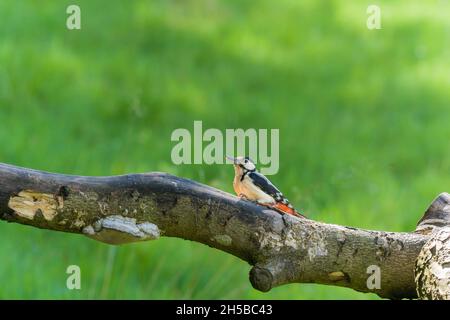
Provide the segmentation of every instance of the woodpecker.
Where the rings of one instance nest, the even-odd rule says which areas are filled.
[[[235,176],[233,182],[233,189],[240,198],[246,199],[271,208],[275,209],[281,213],[288,214],[299,217],[305,217],[296,211],[287,198],[262,174],[256,171],[256,167],[253,161],[248,157],[244,157],[240,156],[236,158],[226,156],[227,159],[233,161]]]

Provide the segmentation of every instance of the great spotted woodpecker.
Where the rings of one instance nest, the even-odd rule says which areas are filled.
[[[239,197],[245,199],[258,203],[258,204],[273,208],[282,213],[300,217],[305,217],[296,211],[289,201],[263,174],[256,172],[256,167],[252,160],[248,157],[242,157],[242,156],[235,158],[227,156],[226,158],[233,162],[235,173],[233,184],[234,190]]]

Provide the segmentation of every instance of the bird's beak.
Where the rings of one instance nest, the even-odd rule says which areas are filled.
[[[225,156],[225,158],[233,162],[233,164],[236,164],[236,158],[231,157],[229,156]]]

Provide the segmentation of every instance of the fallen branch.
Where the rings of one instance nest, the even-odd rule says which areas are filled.
[[[83,234],[93,239],[112,244],[121,244],[130,242],[156,239],[160,236],[176,237],[196,241],[232,254],[250,263],[253,267],[250,272],[250,280],[254,288],[265,292],[276,286],[291,283],[317,283],[348,287],[363,292],[373,292],[385,298],[417,298],[414,269],[416,260],[425,244],[440,227],[448,225],[450,213],[446,211],[433,219],[426,219],[436,212],[431,206],[415,233],[402,233],[365,230],[317,222],[285,215],[240,199],[222,191],[185,179],[162,173],[137,174],[109,177],[85,177],[54,174],[0,164],[0,219],[52,230]],[[367,282],[369,275],[367,271],[370,266],[380,267],[380,288],[368,289]]]

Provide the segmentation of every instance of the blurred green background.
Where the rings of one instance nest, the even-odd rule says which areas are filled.
[[[434,196],[450,190],[450,1],[389,0],[376,2],[382,9],[382,30],[367,30],[366,23],[368,2],[359,0],[335,1],[330,0],[226,1],[213,0],[107,1],[28,1],[0,0],[0,162],[49,171],[85,175],[111,175],[135,172],[164,171],[232,192],[233,168],[221,165],[173,165],[170,159],[172,131],[177,128],[192,128],[194,120],[203,120],[203,128],[280,128],[280,172],[271,178],[294,204],[316,220],[365,228],[395,231],[411,231]],[[249,266],[237,258],[197,243],[167,238],[152,242],[112,247],[75,235],[47,231],[0,222],[0,298],[175,299],[185,298],[276,299],[375,299],[375,295],[358,293],[349,289],[324,286],[295,284],[277,288],[268,293],[255,292],[248,281]],[[66,267],[71,264],[80,265],[82,274],[82,290],[66,290]],[[66,30],[66,6],[77,3],[81,8],[82,30]]]

